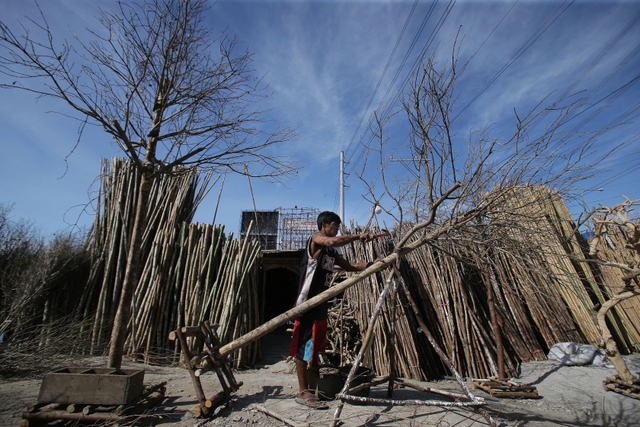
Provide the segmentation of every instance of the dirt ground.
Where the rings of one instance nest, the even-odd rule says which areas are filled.
[[[293,363],[285,360],[289,337],[276,335],[263,338],[263,359],[255,369],[236,372],[236,379],[244,383],[224,407],[219,408],[213,416],[206,418],[195,418],[190,411],[197,406],[197,398],[188,372],[185,368],[153,366],[127,362],[122,367],[145,370],[145,386],[166,381],[166,395],[164,401],[142,417],[130,421],[126,425],[195,427],[216,426],[330,426],[340,401],[329,401],[329,410],[311,410],[295,402],[297,386]],[[486,400],[485,408],[499,426],[535,427],[568,426],[640,426],[640,400],[604,390],[603,379],[616,374],[613,368],[594,366],[564,366],[554,361],[523,363],[518,382],[535,386],[541,398],[537,399],[501,399],[492,397],[484,391],[473,387],[471,381],[466,382],[472,392]],[[454,426],[459,427],[487,425],[485,418],[472,409],[455,409],[438,406],[378,405],[356,405],[345,403],[340,418],[341,426]],[[0,381],[0,426],[21,426],[23,410],[29,405],[36,403],[42,379],[12,381]],[[394,390],[394,399],[449,401],[443,396],[406,388]],[[201,377],[205,395],[211,396],[221,390],[217,375],[209,373]],[[461,390],[453,379],[420,383],[427,387],[456,392]],[[635,374],[640,374],[640,354],[627,357],[631,369]],[[77,366],[105,367],[106,358],[92,358]],[[386,384],[372,388],[370,397],[386,398]],[[288,424],[267,413],[267,411],[287,420]]]

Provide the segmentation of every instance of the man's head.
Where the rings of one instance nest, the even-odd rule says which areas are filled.
[[[322,230],[322,225],[325,224],[330,224],[334,222],[338,225],[342,224],[341,223],[341,220],[339,216],[335,213],[330,211],[324,211],[319,214],[317,218],[317,222],[318,230]]]

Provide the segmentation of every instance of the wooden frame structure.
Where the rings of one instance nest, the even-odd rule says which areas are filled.
[[[345,401],[364,403],[395,405],[458,407],[472,407],[481,414],[492,427],[496,425],[494,420],[483,407],[485,403],[483,399],[476,396],[470,391],[448,357],[439,346],[425,324],[397,267],[393,265],[385,286],[379,297],[370,319],[368,327],[364,337],[361,349],[356,358],[343,388],[338,396],[340,402],[335,412],[331,427],[337,427],[340,422],[340,417]],[[394,359],[390,356],[390,375],[381,379],[360,385],[354,388],[350,388],[350,384],[354,379],[365,353],[372,342],[374,325],[382,309],[384,303],[387,298],[391,298],[391,331],[393,336],[395,328],[395,304],[397,299],[398,285],[401,287],[415,315],[420,327],[419,332],[424,334],[436,352],[453,374],[464,394],[453,393],[430,388],[428,389],[404,380],[394,378]],[[392,400],[393,395],[394,381],[400,382],[407,386],[417,389],[454,398],[455,402],[446,402],[434,400]],[[351,394],[369,386],[381,384],[388,382],[387,399],[380,399],[351,395]],[[468,401],[458,401],[464,398]]]
[[[179,340],[183,362],[189,371],[199,404],[193,411],[195,417],[207,416],[228,400],[233,392],[238,390],[242,386],[242,382],[237,382],[229,365],[227,357],[221,357],[218,351],[222,345],[216,332],[218,325],[211,325],[208,320],[203,322],[198,326],[189,326],[181,327],[170,333],[169,338],[173,340]],[[202,387],[200,376],[211,370],[215,370],[223,390],[207,399]],[[204,351],[194,357],[189,349],[187,337],[203,338],[204,342]]]

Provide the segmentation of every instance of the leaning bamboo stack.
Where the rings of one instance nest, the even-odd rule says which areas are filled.
[[[532,284],[550,289],[555,287],[537,269],[523,263],[526,258],[500,251],[486,253],[484,257],[473,262],[461,262],[478,256],[482,251],[468,247],[463,247],[445,241],[439,243],[439,248],[427,246],[407,256],[407,263],[403,270],[404,277],[416,277],[409,281],[414,298],[420,301],[421,314],[430,328],[431,332],[462,374],[478,378],[487,378],[497,375],[496,331],[492,328],[486,288],[491,285],[495,295],[495,306],[504,348],[504,360],[509,370],[514,371],[519,362],[544,359],[548,348],[558,341],[583,341],[583,337],[576,331],[573,321],[560,298],[551,298],[544,292],[532,292]],[[439,365],[430,364],[427,376],[449,375]],[[420,348],[430,346],[425,340],[421,340]],[[545,317],[546,312],[557,314]]]
[[[571,264],[579,277],[586,293],[591,296],[590,300],[582,299],[590,315],[578,316],[586,310],[581,307],[577,310],[571,308],[577,323],[582,330],[586,330],[588,325],[592,322],[597,307],[619,292],[622,286],[621,273],[619,269],[608,266],[602,266],[589,262],[588,255],[588,244],[582,236],[575,231],[575,227],[569,211],[562,199],[555,193],[545,189],[536,188],[538,192],[545,191],[548,196],[539,198],[546,207],[545,214],[549,221],[549,226],[554,228],[555,233],[561,236],[568,256],[563,259],[573,261]],[[629,353],[640,350],[640,306],[640,299],[634,298],[625,301],[608,312],[607,317],[610,330],[615,337],[620,350],[625,353]],[[610,228],[608,232],[608,244],[600,247],[603,259],[624,263],[630,263],[633,258],[632,252],[624,250],[625,242],[620,229]],[[589,341],[593,345],[601,345],[600,329],[596,327],[597,337]]]
[[[129,238],[131,234],[138,191],[139,176],[137,171],[128,161],[115,158],[110,162],[103,160],[101,164],[101,179],[100,190],[97,200],[96,216],[91,233],[90,250],[92,267],[89,279],[78,308],[78,313],[84,318],[94,318],[90,353],[101,352],[108,340],[120,293],[120,288],[124,275]],[[150,259],[155,266],[162,265],[165,270],[170,266],[166,265],[173,255],[162,251],[171,250],[173,245],[167,245],[167,239],[182,222],[190,222],[195,208],[203,196],[202,190],[198,191],[198,183],[199,175],[193,170],[186,170],[174,177],[164,177],[155,181],[151,189],[149,208],[147,214],[149,220],[143,236],[142,251],[142,260],[146,259],[148,263],[142,263],[145,270],[141,277],[148,273],[148,264]],[[139,290],[135,295],[136,301],[141,297]],[[207,176],[200,189],[206,187]],[[135,330],[135,323],[128,326]]]
[[[373,340],[370,349],[365,355],[363,365],[373,369],[376,375],[390,375],[390,357],[394,358],[394,375],[406,378],[412,378],[422,380],[427,379],[422,369],[419,352],[415,340],[411,338],[416,334],[415,329],[410,326],[407,308],[398,301],[388,299],[377,322],[374,326]],[[373,275],[349,289],[345,293],[344,298],[350,306],[354,308],[353,312],[362,331],[366,330],[372,312],[380,294],[384,290],[386,277],[379,275]],[[389,241],[382,238],[363,245],[359,242],[344,248],[346,257],[352,262],[364,262],[383,257],[386,252]],[[391,307],[394,302],[397,314],[393,320]],[[347,359],[353,359],[353,355],[342,355]],[[392,324],[396,332],[392,334]],[[397,336],[404,338],[396,341]]]
[[[233,239],[225,240],[221,230],[208,225],[192,224],[183,228],[180,243],[181,250],[177,262],[174,274],[167,276],[168,282],[172,283],[173,289],[166,291],[173,292],[177,303],[173,308],[179,311],[179,320],[173,323],[182,326],[198,325],[206,319],[219,326],[217,333],[222,342],[229,342],[251,331],[262,323],[262,315],[258,298],[260,285],[259,265],[260,251],[259,241],[251,237],[249,228],[246,238],[240,241]],[[259,341],[255,341],[240,349],[231,356],[236,368],[252,366],[259,357]],[[195,354],[201,350],[202,343],[194,339],[190,343],[190,352]]]
[[[518,364],[524,361],[545,359],[547,351],[556,343],[566,341],[596,343],[599,337],[593,316],[591,295],[604,297],[591,289],[597,280],[586,263],[574,262],[584,256],[580,244],[566,244],[572,230],[571,219],[560,199],[543,189],[525,187],[514,190],[514,197],[504,200],[511,205],[503,211],[517,212],[522,222],[503,223],[504,234],[491,236],[492,242],[464,234],[474,231],[462,231],[452,239],[441,239],[408,254],[401,265],[401,272],[431,333],[463,375],[484,378],[497,376],[496,334],[500,334],[504,345],[503,354],[508,371],[515,371]],[[450,374],[418,331],[418,326],[410,313],[404,312],[400,300],[397,332],[399,360],[407,361],[407,366],[400,366],[398,375],[413,378],[432,378]],[[358,284],[344,294],[351,305],[356,307],[361,330],[367,327],[372,306],[382,287],[382,277]],[[391,340],[389,329],[390,320],[385,309],[376,327],[375,339],[365,359],[383,374],[389,363],[388,350]],[[387,255],[374,243],[363,246],[358,243],[344,250],[348,258],[363,261]],[[488,286],[493,290],[499,327],[497,331],[493,330],[488,303]],[[508,221],[504,217],[494,216],[492,221]]]
[[[610,298],[612,290],[603,285],[594,273],[594,267],[587,258],[587,244],[577,232],[569,211],[560,196],[555,192],[542,187],[528,186],[515,188],[513,195],[506,203],[510,204],[512,212],[514,205],[522,212],[522,218],[527,219],[519,221],[518,232],[524,233],[526,227],[530,228],[525,238],[534,240],[534,246],[544,262],[542,267],[551,273],[550,277],[554,280],[578,327],[588,343],[596,346],[600,344],[601,336],[595,317],[595,307]],[[607,315],[613,335],[624,337],[628,330],[633,330],[633,324],[624,320],[625,316],[619,309],[610,311]]]

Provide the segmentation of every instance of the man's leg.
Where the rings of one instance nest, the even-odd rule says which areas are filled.
[[[314,390],[310,389],[308,375],[310,371],[307,360],[312,360],[313,339],[313,321],[297,318],[294,327],[293,338],[290,350],[290,355],[294,357],[296,368],[296,373],[298,378],[299,390],[296,400],[297,402],[307,406],[319,409],[327,409],[328,407],[325,403],[320,401],[315,395]]]
[[[305,399],[312,396],[313,394],[309,389],[307,374],[308,370],[308,365],[306,361],[296,358],[295,360],[296,366],[296,370],[298,379],[299,387],[299,392],[298,397]]]
[[[307,363],[307,385],[309,389],[313,391],[314,395],[317,391],[319,379],[319,365],[316,363]]]

